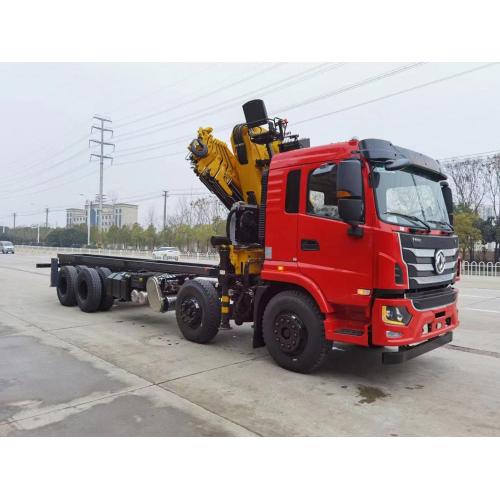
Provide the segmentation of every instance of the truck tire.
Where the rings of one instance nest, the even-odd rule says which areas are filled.
[[[72,266],[63,266],[60,270],[58,275],[57,290],[57,295],[61,305],[69,307],[77,305],[76,292],[77,269]]]
[[[210,281],[193,279],[185,282],[180,289],[176,301],[176,317],[179,328],[186,339],[198,343],[207,343],[215,337],[218,332],[221,320],[220,301],[217,292]]]
[[[332,346],[332,342],[325,340],[323,318],[315,301],[306,293],[294,290],[279,293],[271,299],[265,309],[263,319],[263,335],[268,351],[277,364],[286,369],[302,373],[310,373],[319,367],[325,359]]]
[[[102,295],[101,302],[98,309],[101,311],[108,311],[113,306],[114,302],[114,296],[107,294],[106,283],[106,278],[111,274],[111,270],[107,268],[103,267],[98,267],[96,269],[101,279],[102,291]]]
[[[101,279],[96,269],[92,268],[81,268],[76,281],[76,297],[78,305],[83,312],[94,312],[98,310],[102,299],[102,288]]]

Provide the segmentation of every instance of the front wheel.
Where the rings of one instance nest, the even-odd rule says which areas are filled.
[[[188,340],[198,343],[206,343],[213,339],[218,332],[221,320],[220,300],[216,290],[212,283],[206,280],[193,279],[185,282],[180,289],[176,299],[176,317],[178,325],[184,337]]]
[[[263,319],[263,333],[266,346],[270,354],[277,364],[286,369],[302,373],[309,373],[320,367],[332,346],[332,342],[325,340],[323,318],[315,301],[307,294],[300,291],[290,290],[278,294],[271,299],[265,309]]]

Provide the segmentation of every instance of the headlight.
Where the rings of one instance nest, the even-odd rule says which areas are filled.
[[[412,316],[404,306],[382,306],[382,319],[386,324],[397,325],[407,325],[410,321]]]

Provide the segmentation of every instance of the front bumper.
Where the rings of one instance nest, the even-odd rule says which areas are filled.
[[[372,325],[372,344],[379,346],[407,346],[415,344],[420,344],[434,338],[442,336],[453,331],[459,324],[456,302],[443,306],[425,310],[416,309],[410,299],[393,299],[377,298],[374,302],[372,313],[373,322]],[[405,307],[411,315],[411,319],[407,325],[402,325],[386,324],[382,318],[382,306],[388,306]]]
[[[407,347],[405,346],[400,347],[397,351],[390,351],[382,353],[382,362],[385,364],[398,364],[406,361],[444,345],[452,341],[453,337],[452,331],[447,333],[430,339],[422,343]]]

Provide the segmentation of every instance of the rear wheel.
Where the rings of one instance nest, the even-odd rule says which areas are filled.
[[[107,268],[103,267],[98,267],[96,269],[101,279],[102,291],[102,296],[99,308],[100,311],[108,311],[113,306],[114,302],[114,296],[107,294],[106,283],[106,278],[111,274],[111,270]]]
[[[70,307],[77,305],[76,292],[76,284],[78,272],[74,266],[63,266],[60,270],[58,275],[57,290],[57,296],[61,305]]]
[[[182,286],[177,296],[176,305],[176,317],[178,325],[184,337],[188,340],[198,343],[206,343],[213,339],[218,332],[221,319],[220,302],[217,292],[210,281],[193,279],[185,282]]]
[[[102,299],[102,288],[101,279],[96,269],[92,268],[81,268],[76,281],[76,299],[81,310],[85,312],[94,312],[98,310]]]
[[[308,294],[298,291],[292,290],[279,293],[270,300],[264,312],[263,321],[263,334],[268,351],[278,365],[286,369],[302,373],[308,373],[318,368],[325,359],[327,354],[331,350],[332,342],[325,340],[323,320],[320,310],[314,300]]]

